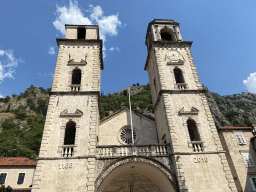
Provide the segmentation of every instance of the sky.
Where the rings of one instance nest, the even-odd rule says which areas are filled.
[[[243,92],[249,92],[256,93],[256,36],[256,0],[245,1],[235,0],[216,0],[212,1],[198,0],[179,0],[175,1],[169,0],[86,0],[81,1],[69,0],[56,1],[50,0],[1,0],[0,9],[0,97],[10,96],[14,94],[19,94],[32,85],[45,88],[51,88],[58,52],[58,47],[56,43],[56,38],[65,38],[65,24],[99,25],[100,31],[100,38],[103,39],[104,69],[101,74],[101,91],[105,94],[117,92],[134,84],[145,84],[149,82],[147,73],[144,69],[147,56],[147,49],[145,45],[145,39],[148,23],[155,19],[171,19],[180,24],[180,31],[184,41],[193,41],[191,50],[202,84],[207,87],[213,92],[223,95],[237,94]]]

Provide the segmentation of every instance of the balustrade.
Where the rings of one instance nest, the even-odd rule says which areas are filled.
[[[193,151],[196,152],[203,152],[204,150],[203,146],[203,142],[201,141],[193,141],[191,142],[193,149]]]
[[[135,155],[136,156],[165,156],[169,154],[169,145],[167,144],[162,145],[158,144],[160,145],[137,145],[115,146],[97,146],[97,149],[99,157],[107,157],[105,158],[114,157],[131,156]]]
[[[70,91],[80,91],[80,84],[75,85],[77,84],[74,84],[70,85]]]
[[[186,88],[186,83],[177,83],[176,85],[179,90],[185,90]]]
[[[62,153],[62,157],[72,157],[74,154],[74,146],[66,145],[64,145],[63,148]]]

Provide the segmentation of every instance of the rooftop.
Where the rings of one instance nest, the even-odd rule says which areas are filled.
[[[35,161],[25,157],[1,157],[0,160],[0,166],[36,166],[37,163]]]

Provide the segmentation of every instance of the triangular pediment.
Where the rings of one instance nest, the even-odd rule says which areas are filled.
[[[194,107],[193,106],[190,110],[186,111],[184,108],[184,106],[179,112],[179,114],[184,115],[194,115],[192,114],[197,115],[199,112],[199,110]]]
[[[60,113],[61,118],[62,117],[79,117],[83,115],[83,112],[81,110],[77,109],[76,110],[74,113],[69,113],[67,109],[63,111]]]

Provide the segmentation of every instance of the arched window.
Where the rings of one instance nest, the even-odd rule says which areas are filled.
[[[72,121],[68,122],[66,125],[65,136],[64,141],[64,145],[71,145],[75,144],[75,139],[76,127],[76,123]]]
[[[176,83],[185,83],[184,80],[182,73],[182,71],[180,69],[176,68],[175,67],[174,72]]]
[[[77,39],[85,39],[85,36],[86,32],[85,28],[78,28],[77,31]]]
[[[81,84],[81,70],[79,69],[74,69],[72,75],[72,84]]]
[[[160,32],[161,36],[161,39],[164,41],[174,41],[173,32],[169,29],[167,28],[163,28]]]
[[[187,125],[189,133],[189,134],[191,141],[201,141],[197,127],[195,121],[191,119],[187,120]]]

